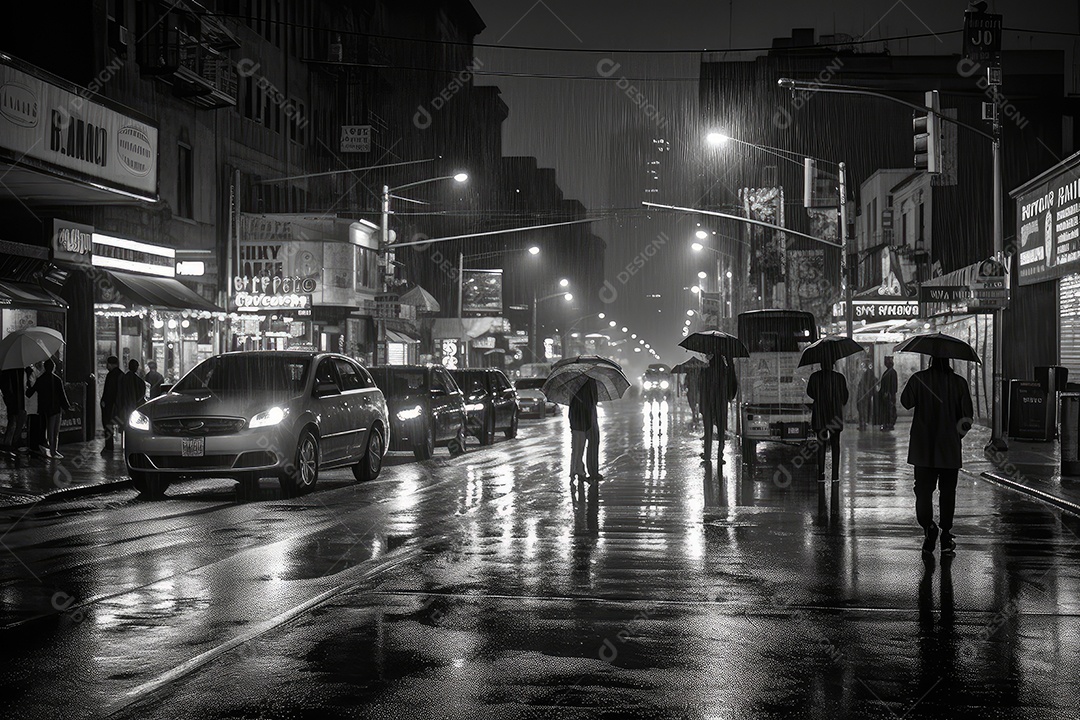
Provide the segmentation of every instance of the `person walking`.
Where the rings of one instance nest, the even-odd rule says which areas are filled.
[[[43,361],[43,372],[26,392],[27,398],[38,394],[38,413],[45,418],[45,427],[47,442],[46,456],[55,459],[64,458],[58,451],[58,441],[62,411],[71,410],[72,406],[68,400],[62,379],[54,372],[55,362],[50,358]]]
[[[597,409],[598,395],[596,381],[589,377],[570,400],[568,415],[572,439],[571,454],[570,486],[573,494],[575,480],[580,482],[587,480],[592,483],[603,478],[598,469],[599,459],[598,445],[599,441],[599,433]],[[586,476],[586,465],[589,471]]]
[[[686,389],[685,389],[687,400],[691,410],[691,417],[690,428],[696,428],[700,420],[700,412],[699,373],[695,371],[686,373]]]
[[[714,427],[717,431],[718,443],[718,465],[724,465],[723,455],[725,447],[729,404],[738,392],[738,382],[734,368],[729,365],[726,357],[718,354],[709,355],[709,365],[700,371],[698,380],[699,390],[698,394],[702,418],[704,423],[704,449],[701,456],[706,464],[711,464],[713,432]]]
[[[121,380],[124,374],[119,367],[119,359],[115,356],[108,356],[106,363],[107,372],[100,401],[101,419],[106,443],[100,453],[104,456],[114,452],[114,435],[119,422],[120,412],[119,397]]]
[[[903,407],[914,410],[909,443],[907,462],[914,466],[914,486],[916,518],[924,532],[923,553],[932,553],[939,535],[942,555],[955,553],[955,541],[952,533],[958,472],[962,465],[962,440],[970,428],[974,413],[967,381],[952,371],[949,359],[932,356],[929,368],[915,373],[906,384],[900,399]],[[936,488],[939,492],[939,522],[933,520],[933,495]]]
[[[131,359],[128,364],[128,371],[120,379],[118,402],[119,425],[122,429],[126,429],[129,417],[134,410],[146,401],[147,383],[138,373],[140,364],[137,360]]]
[[[2,394],[7,416],[7,423],[3,441],[5,453],[12,458],[19,452],[21,435],[27,419],[26,404],[26,397],[25,393],[28,387],[28,379],[32,372],[32,368],[14,368],[0,371],[0,390]]]
[[[148,398],[153,399],[161,395],[161,388],[165,380],[164,376],[157,371],[157,365],[156,361],[152,360],[147,363],[147,371],[144,378],[149,387],[149,393]]]
[[[860,431],[865,431],[868,424],[874,425],[875,397],[878,393],[878,381],[871,362],[867,362],[864,366],[864,370],[857,385],[857,400],[856,404]]]
[[[807,386],[807,394],[813,401],[811,413],[811,429],[817,441],[816,450],[818,482],[825,482],[826,450],[826,442],[832,447],[832,481],[839,481],[840,459],[840,438],[844,423],[844,406],[848,403],[849,396],[846,379],[831,366],[824,366],[810,375]]]
[[[893,431],[897,415],[896,402],[898,387],[898,377],[894,367],[894,362],[892,356],[888,356],[884,358],[886,368],[881,378],[879,396],[881,415],[881,430]]]

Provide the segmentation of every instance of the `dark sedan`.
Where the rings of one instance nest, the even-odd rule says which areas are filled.
[[[370,374],[385,396],[391,425],[391,450],[411,450],[419,461],[429,459],[438,445],[446,445],[453,456],[464,452],[466,439],[466,413],[464,395],[446,369],[439,365],[383,365],[369,368]]]
[[[476,368],[450,371],[454,378],[465,394],[469,433],[478,438],[481,445],[494,444],[496,431],[502,428],[507,438],[515,438],[518,429],[519,407],[517,393],[503,372],[493,368]]]

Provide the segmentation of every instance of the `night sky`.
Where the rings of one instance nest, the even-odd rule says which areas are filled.
[[[683,288],[693,283],[694,267],[683,256],[693,225],[689,218],[644,218],[638,206],[642,197],[620,192],[618,174],[635,163],[621,154],[620,138],[647,138],[656,134],[655,124],[616,87],[616,78],[627,77],[662,117],[669,119],[668,132],[680,132],[697,114],[698,50],[736,50],[726,57],[748,60],[770,45],[775,37],[790,37],[792,28],[814,28],[818,35],[840,33],[871,40],[926,33],[943,33],[937,37],[871,43],[866,49],[877,53],[886,48],[894,54],[960,54],[961,44],[961,30],[966,2],[905,2],[901,0],[834,0],[830,2],[672,0],[666,3],[606,0],[473,0],[488,28],[477,38],[476,56],[484,63],[477,82],[498,85],[511,112],[504,126],[504,155],[537,155],[541,166],[554,167],[565,196],[579,199],[593,212],[611,219],[594,224],[594,230],[607,241],[606,273],[610,280],[661,231],[676,240],[630,284],[612,307],[621,318],[634,318],[637,330],[658,348],[666,348],[665,362],[679,362],[687,356],[675,347],[684,313],[693,300]],[[1005,28],[1077,32],[1078,10],[1076,1],[990,2],[988,11],[1003,13]],[[686,167],[667,167],[662,202],[692,205],[696,198]],[[1072,37],[1006,31],[1004,48],[1068,48]],[[604,78],[597,70],[601,61],[620,64],[615,74]],[[622,53],[616,50],[685,50],[689,52]],[[679,165],[693,166],[699,158],[679,157]],[[508,46],[553,48],[535,52]],[[658,293],[664,297],[659,301],[643,296]]]

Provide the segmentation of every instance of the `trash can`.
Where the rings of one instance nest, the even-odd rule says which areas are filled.
[[[1035,366],[1034,371],[1034,379],[1041,384],[1047,395],[1047,401],[1045,405],[1048,425],[1050,431],[1047,439],[1052,440],[1058,438],[1058,416],[1059,404],[1057,400],[1058,393],[1065,389],[1068,381],[1068,368],[1060,366]]]
[[[1061,391],[1060,396],[1060,462],[1062,475],[1080,476],[1080,391]]]
[[[1011,380],[1009,384],[1008,425],[1008,436],[1013,439],[1021,440],[1048,441],[1050,433],[1046,408],[1047,395],[1040,382],[1025,380]]]

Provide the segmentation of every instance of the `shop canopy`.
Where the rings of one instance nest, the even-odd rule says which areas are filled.
[[[172,310],[185,310],[206,311],[218,313],[223,312],[221,308],[208,301],[175,279],[132,274],[112,271],[107,274],[113,281],[117,291],[134,305]]]
[[[405,333],[394,330],[386,329],[386,335],[387,341],[401,343],[418,343],[420,339],[411,337]]]
[[[10,281],[0,281],[0,307],[13,307],[43,310],[62,311],[67,308],[66,302],[54,294],[35,284]]]

